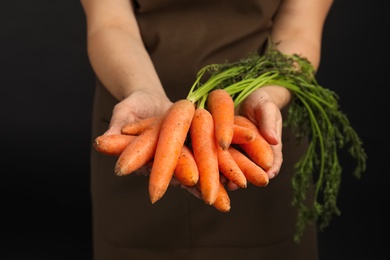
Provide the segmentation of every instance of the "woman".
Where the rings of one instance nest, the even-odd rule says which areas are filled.
[[[332,3],[332,0],[171,0],[139,1],[119,0],[81,0],[87,20],[88,54],[97,79],[94,107],[92,137],[103,134],[118,134],[126,123],[164,113],[174,101],[186,97],[199,69],[208,64],[236,61],[264,48],[268,37],[277,44],[278,51],[288,54],[298,54],[308,59],[317,70],[319,66],[323,25]],[[246,189],[229,192],[232,208],[229,213],[220,212],[183,189],[170,187],[162,199],[152,205],[147,192],[148,178],[135,174],[119,177],[114,174],[114,167],[117,158],[100,154],[92,149],[91,181],[93,212],[94,259],[184,259],[238,259],[318,259],[316,229],[314,225],[307,228],[299,245],[292,241],[295,230],[296,209],[291,206],[293,192],[291,185],[294,164],[306,149],[306,144],[296,145],[289,129],[282,129],[282,117],[291,98],[291,93],[281,86],[266,86],[255,91],[242,104],[238,112],[256,123],[264,136],[272,146],[275,156],[274,165],[267,172],[271,180],[267,187],[261,188],[249,185]]]

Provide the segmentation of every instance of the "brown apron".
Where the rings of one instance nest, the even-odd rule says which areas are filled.
[[[289,129],[284,129],[283,138],[284,160],[282,170],[276,178],[270,181],[267,187],[261,188],[250,185],[245,189],[229,192],[232,207],[230,212],[224,213],[217,210],[180,188],[170,187],[162,199],[152,205],[148,193],[148,177],[133,174],[119,178],[114,173],[114,166],[117,158],[99,154],[91,147],[91,186],[93,209],[94,260],[151,259],[189,259],[258,259],[277,260],[296,259],[317,260],[317,236],[314,224],[308,227],[300,245],[294,244],[293,239],[296,217],[296,210],[291,204],[293,195],[291,180],[293,173],[293,166],[303,153],[306,145],[297,146]],[[194,81],[197,71],[206,64],[238,60],[259,49],[264,45],[275,12],[280,1],[276,0],[239,1],[231,0],[163,0],[157,1],[138,0],[136,7],[137,17],[146,48],[150,53],[165,89],[172,101],[185,97]],[[107,130],[113,107],[118,101],[97,81],[94,103],[92,139]]]

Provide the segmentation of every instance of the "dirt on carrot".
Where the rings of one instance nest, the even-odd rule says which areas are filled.
[[[234,124],[234,131],[232,141],[231,143],[234,144],[239,144],[248,143],[254,140],[256,136],[256,132],[254,130],[250,129],[249,128]]]

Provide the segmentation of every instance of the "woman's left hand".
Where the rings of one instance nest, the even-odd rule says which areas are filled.
[[[278,86],[266,86],[258,89],[252,93],[241,103],[236,112],[246,117],[256,124],[261,134],[270,144],[274,153],[274,162],[271,168],[266,171],[270,179],[274,178],[280,171],[283,162],[282,145],[282,133],[283,121],[281,111],[291,100],[291,92],[286,88]]]

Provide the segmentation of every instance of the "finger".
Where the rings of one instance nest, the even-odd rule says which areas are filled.
[[[268,86],[260,88],[247,97],[238,111],[240,112],[254,123],[256,123],[262,135],[270,144],[275,145],[279,143],[281,139],[282,118],[280,109],[286,105],[286,103],[289,99],[290,95],[289,91],[282,87],[272,86]]]
[[[276,145],[280,143],[281,136],[282,122],[281,112],[280,111],[273,102],[269,101],[265,101],[267,102],[262,103],[261,108],[255,108],[255,122],[257,122],[259,130],[262,136],[272,145]]]
[[[202,195],[200,191],[196,186],[190,187],[188,187],[184,186],[185,189],[190,193],[199,199],[202,199]]]
[[[145,165],[137,170],[136,173],[138,175],[149,176],[150,174],[153,163],[151,160],[150,162]]]
[[[121,126],[116,124],[112,124],[107,130],[104,134],[105,135],[117,135],[121,134]]]
[[[114,107],[112,115],[108,129],[105,134],[121,134],[121,129],[127,124],[131,122],[133,122],[137,120],[137,118],[133,111],[128,107],[124,101],[117,103]]]
[[[171,180],[170,185],[177,187],[181,187],[182,185],[180,181],[175,177],[173,176]]]
[[[273,164],[270,169],[267,170],[267,173],[269,177],[269,179],[272,179],[278,175],[280,171],[283,161],[282,146],[281,142],[280,144],[271,146],[272,149],[274,154],[274,160]]]
[[[197,186],[189,187],[182,184],[176,177],[172,177],[170,184],[170,185],[181,188],[186,190],[191,194],[200,199],[202,199],[202,196],[200,191]]]
[[[228,189],[228,190],[233,191],[239,189],[240,187],[236,184],[231,181],[228,181],[226,185]]]

